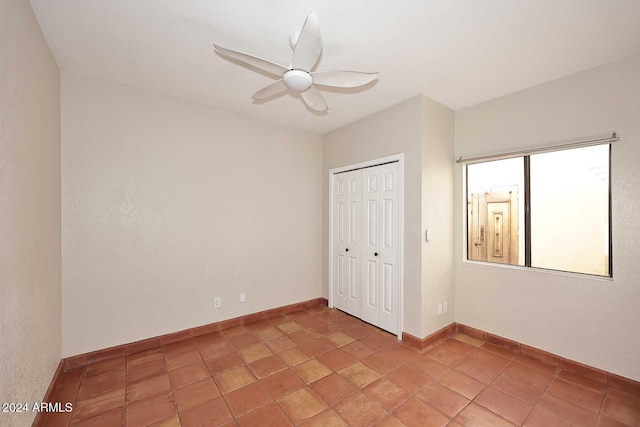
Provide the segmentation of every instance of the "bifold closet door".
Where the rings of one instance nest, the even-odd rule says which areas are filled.
[[[334,175],[333,204],[333,291],[335,307],[393,333],[398,333],[399,287],[399,213],[398,162],[338,174]]]
[[[362,170],[357,170],[338,174],[334,178],[334,269],[334,303],[335,307],[360,318],[361,296],[361,256],[362,252],[361,237],[361,182]]]
[[[364,169],[362,179],[363,208],[362,227],[363,231],[362,280],[362,319],[381,328],[394,333],[398,332],[399,288],[399,273],[398,269],[400,252],[398,245],[399,224],[398,187],[398,163],[391,163],[375,167]]]

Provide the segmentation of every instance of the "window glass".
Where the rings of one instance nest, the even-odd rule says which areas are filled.
[[[524,227],[524,199],[523,195],[524,183],[524,158],[518,158],[471,164],[467,166],[467,183],[468,259],[475,260],[517,265],[524,265],[524,237],[520,232]]]
[[[534,155],[530,155],[531,242],[531,266],[542,268],[608,276],[609,270],[609,145],[595,146]]]

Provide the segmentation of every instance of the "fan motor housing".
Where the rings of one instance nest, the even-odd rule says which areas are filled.
[[[283,78],[284,84],[290,89],[299,92],[303,92],[307,90],[312,85],[313,79],[309,73],[301,70],[290,70],[284,74]]]

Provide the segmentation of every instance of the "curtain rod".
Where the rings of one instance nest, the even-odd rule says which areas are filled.
[[[559,145],[535,149],[524,150],[491,155],[467,158],[460,157],[454,161],[460,163],[479,162],[485,160],[496,160],[522,156],[526,155],[543,153],[548,152],[598,145],[615,142],[619,140],[616,132],[614,131],[611,137],[605,138],[581,141]]]

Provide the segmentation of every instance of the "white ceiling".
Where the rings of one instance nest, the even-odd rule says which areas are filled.
[[[424,94],[455,110],[625,57],[640,53],[640,0],[324,0],[31,0],[32,6],[52,51],[62,71],[96,78],[238,112],[319,133],[325,133],[416,95]],[[325,49],[316,69],[380,72],[379,82],[362,89],[340,90],[321,90],[331,110],[323,115],[310,112],[296,95],[287,94],[265,103],[253,103],[250,95],[275,80],[214,53],[212,43],[251,54],[288,66],[290,62],[289,34],[300,30],[307,14],[313,10],[318,14]]]

